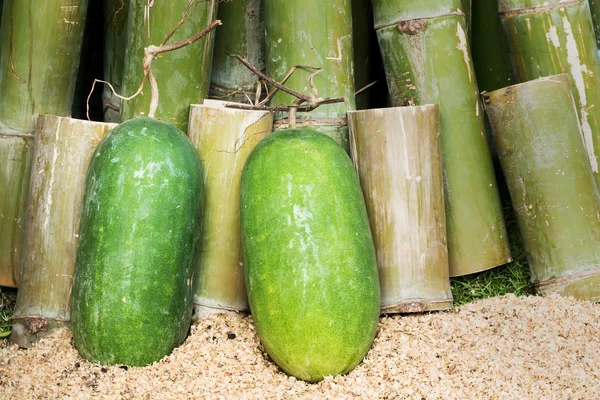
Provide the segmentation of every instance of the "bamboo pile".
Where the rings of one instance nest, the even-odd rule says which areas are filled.
[[[195,320],[214,313],[249,313],[240,219],[240,183],[245,164],[254,149],[273,132],[288,129],[315,130],[332,138],[350,157],[360,181],[377,258],[382,314],[447,310],[453,307],[452,277],[475,279],[512,260],[504,212],[514,210],[531,274],[531,287],[540,294],[556,293],[596,302],[600,300],[600,191],[600,0],[331,0],[326,2],[315,0],[104,0],[101,32],[85,32],[88,0],[0,0],[0,286],[18,288],[12,340],[25,348],[55,328],[69,325],[70,299],[84,177],[95,147],[116,123],[149,116],[177,127],[194,144],[204,169],[204,205],[192,283]],[[102,59],[84,60],[104,67],[102,75],[75,86],[90,71],[79,71],[83,40],[96,48]],[[87,98],[89,122],[73,106],[74,98]],[[310,162],[297,169],[309,172]]]

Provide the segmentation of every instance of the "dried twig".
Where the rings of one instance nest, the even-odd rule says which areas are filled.
[[[256,110],[281,111],[289,111],[290,126],[295,122],[295,114],[297,111],[306,112],[311,111],[322,105],[343,102],[347,101],[344,97],[334,98],[322,98],[318,95],[318,91],[314,83],[314,77],[323,71],[322,68],[305,65],[298,65],[291,68],[286,74],[281,82],[278,82],[264,74],[245,59],[239,55],[231,55],[234,57],[262,80],[267,88],[267,97],[260,102],[254,105],[238,104],[227,104],[226,107],[233,108]],[[308,78],[312,93],[308,95],[287,88],[284,84],[295,71],[300,68],[316,70]],[[297,98],[292,105],[283,105],[272,107],[264,105],[274,94],[278,89]],[[270,84],[276,88],[273,91],[269,92],[266,83]]]

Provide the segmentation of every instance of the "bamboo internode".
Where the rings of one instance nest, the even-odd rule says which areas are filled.
[[[218,11],[218,19],[223,22],[224,28],[217,32],[214,45],[211,78],[210,94],[211,98],[247,103],[254,103],[258,100],[256,96],[259,83],[258,77],[231,55],[240,55],[259,70],[264,71],[265,67],[265,48],[264,15],[261,0],[234,0],[219,4]]]
[[[485,134],[484,118],[468,42],[464,16],[460,0],[410,1],[374,0],[375,25],[383,58],[392,106],[439,104],[441,140],[445,174],[445,199],[450,271],[451,276],[464,275],[481,271],[509,262],[511,258],[492,160]]]
[[[203,164],[205,176],[205,198],[203,214],[202,232],[198,252],[197,270],[195,274],[194,319],[201,318],[213,313],[234,312],[243,312],[248,310],[241,244],[240,209],[240,183],[242,171],[247,158],[258,142],[272,131],[273,113],[266,111],[257,111],[243,110],[226,107],[230,103],[206,99],[202,105],[191,106],[188,135],[197,149]]]
[[[0,158],[3,162],[0,168],[0,286],[17,287],[19,278],[19,267],[22,253],[21,245],[24,223],[24,214],[27,197],[31,164],[31,150],[33,143],[33,135],[0,133]]]
[[[600,144],[600,61],[589,6],[587,0],[552,1],[542,0],[500,0],[499,10],[519,82],[524,82],[551,75],[566,73],[569,77],[584,135],[584,141],[591,166],[596,178],[596,182],[600,184],[599,164]]]
[[[486,95],[486,109],[489,116],[498,153],[509,189],[530,266],[532,281],[536,290],[542,294],[554,292],[592,301],[600,301],[600,198],[584,146],[584,133],[578,120],[577,112],[568,77],[564,74],[545,78],[498,90]]]
[[[285,81],[285,86],[303,94],[317,94],[321,98],[343,97],[345,102],[323,105],[307,114],[299,112],[297,117],[278,112],[275,116],[276,121],[282,119],[300,121],[306,117],[317,121],[302,126],[312,127],[332,137],[346,149],[348,145],[348,131],[346,123],[335,126],[318,123],[320,119],[345,118],[347,110],[355,110],[354,63],[351,4],[351,0],[334,0],[325,2],[318,0],[292,0],[284,2],[277,0],[265,0],[266,64],[267,75],[277,81],[282,81],[294,67],[298,67]],[[272,98],[270,105],[293,104],[296,98],[279,90]]]
[[[453,303],[450,287],[444,203],[442,157],[439,136],[439,117],[437,104],[413,107],[400,107],[349,112],[351,152],[363,189],[376,250],[381,290],[381,313],[403,313],[450,309]]]
[[[16,307],[14,312],[12,341],[23,347],[29,347],[41,337],[52,332],[54,328],[66,326],[70,313],[70,296],[78,239],[79,221],[87,166],[96,146],[114,124],[101,123],[47,115],[38,117],[33,149],[32,169],[27,204],[20,281]]]
[[[149,2],[145,0],[130,0],[128,25],[129,29],[123,79],[123,91],[126,96],[134,94],[145,79],[146,70],[143,64],[146,48],[163,44],[170,44],[189,38],[201,31],[216,19],[217,0],[193,2],[186,0]],[[152,72],[160,92],[160,99],[155,117],[172,124],[184,132],[188,129],[189,105],[200,103],[208,94],[214,37],[214,31],[203,38],[176,51],[163,54],[152,62]],[[131,100],[123,102],[121,109],[120,120],[125,121],[138,116],[145,116],[149,114],[152,98],[151,90],[147,89]]]

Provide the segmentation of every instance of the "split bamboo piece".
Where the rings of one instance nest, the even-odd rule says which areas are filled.
[[[224,28],[216,33],[214,46],[211,76],[210,94],[211,98],[220,99],[245,103],[256,102],[257,84],[260,84],[257,76],[231,55],[242,55],[248,62],[259,70],[264,72],[265,62],[264,14],[262,8],[262,0],[233,0],[219,4],[217,18],[223,22]]]
[[[0,286],[14,287],[18,286],[20,260],[21,256],[21,244],[24,220],[24,212],[26,203],[29,181],[31,161],[31,150],[33,142],[33,135],[0,133],[0,160],[4,160],[0,169]]]
[[[589,6],[587,0],[550,1],[546,0],[500,0],[499,11],[507,38],[517,77],[521,83],[545,76],[566,73],[569,77],[584,134],[584,140],[591,166],[596,178],[596,182],[600,184],[598,156],[600,152],[600,58],[598,54]]]
[[[413,107],[400,107],[349,112],[351,153],[363,188],[377,255],[381,288],[381,313],[403,313],[450,309],[454,305],[450,287],[444,202],[442,157],[439,138],[439,118],[437,104]]]
[[[498,0],[478,0],[473,3],[472,16],[472,53],[474,66],[477,79],[478,87],[480,91],[493,91],[516,83],[510,62],[507,42],[498,13]]]
[[[392,106],[409,105],[439,104],[441,140],[445,174],[445,196],[450,272],[451,276],[465,275],[489,269],[511,261],[507,236],[491,156],[485,134],[485,124],[467,38],[465,23],[460,0],[411,1],[373,0],[376,30],[383,58]]]
[[[82,43],[88,0],[62,0],[35,2],[27,0],[4,1],[0,29],[0,153],[2,161],[0,165],[0,235],[0,285],[13,286],[17,284],[20,261],[20,245],[22,236],[26,196],[28,189],[34,124],[36,114],[51,113],[67,116],[71,113]]]
[[[124,94],[129,96],[135,93],[143,80],[144,74],[142,63],[145,48],[151,45],[160,46],[169,34],[175,31],[166,44],[174,43],[188,38],[201,31],[215,20],[217,9],[217,0],[198,1],[182,0],[162,1],[130,0],[128,24],[129,30],[122,86]],[[187,130],[190,104],[201,103],[208,94],[214,37],[213,30],[207,36],[176,51],[162,54],[152,62],[152,70],[158,85],[160,97],[155,117],[176,126],[184,132]],[[147,115],[151,100],[151,92],[147,86],[143,93],[131,100],[122,103],[120,118],[122,122],[137,117]],[[183,23],[177,28],[187,10],[187,14]]]
[[[38,118],[34,142],[32,168],[27,205],[25,234],[23,240],[23,257],[20,274],[20,285],[14,312],[12,341],[22,347],[29,347],[41,337],[51,333],[54,329],[68,326],[70,311],[70,296],[78,236],[80,212],[87,167],[96,145],[115,124],[86,121],[48,115],[43,115]]]
[[[123,71],[125,63],[125,57],[127,42],[127,25],[129,4],[130,0],[105,0],[104,9],[104,28],[105,32],[104,39],[104,80],[110,82],[117,93],[122,93],[122,89]],[[102,99],[105,122],[119,122],[119,116],[121,101],[106,84],[103,88]]]
[[[520,228],[531,271],[532,281],[536,290],[542,294],[554,292],[596,302],[600,300],[600,198],[588,160],[583,140],[584,133],[579,122],[575,104],[567,76],[562,74],[501,89],[485,95],[485,101],[500,159]]]
[[[351,5],[351,0],[332,0],[325,2],[321,0],[264,0],[265,14],[266,49],[266,70],[268,76],[281,82],[290,69],[299,65],[306,65],[323,69],[313,78],[314,86],[318,91],[318,96],[322,98],[344,97],[346,101],[342,103],[323,105],[308,113],[298,113],[295,127],[312,127],[332,137],[344,148],[348,148],[347,110],[355,110],[354,64]],[[312,93],[309,76],[315,73],[315,69],[299,68],[285,81],[285,86],[295,91],[309,95]],[[279,90],[272,98],[270,104],[274,106],[285,104],[290,105],[297,99]],[[291,127],[286,113],[276,113],[275,129]]]
[[[272,131],[273,117],[272,112],[244,110],[226,107],[227,102],[211,100],[205,100],[203,105],[191,105],[188,135],[198,151],[205,170],[205,206],[195,279],[194,311],[193,318],[198,319],[214,313],[243,312],[248,310],[241,246],[241,232],[239,207],[241,174],[247,158],[258,142]]]

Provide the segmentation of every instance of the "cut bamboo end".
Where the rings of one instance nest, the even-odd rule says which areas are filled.
[[[198,253],[198,262],[195,277],[194,318],[210,313],[230,311],[244,311],[248,309],[241,246],[241,234],[239,206],[241,174],[247,158],[258,142],[272,131],[273,117],[272,112],[244,110],[225,107],[230,103],[213,100],[205,100],[203,105],[191,105],[188,134],[192,142],[197,149],[203,164],[205,173],[205,196],[204,217]]]
[[[453,303],[449,279],[446,224],[444,206],[442,154],[440,149],[438,108],[435,104],[416,107],[403,107],[349,112],[351,151],[363,189],[376,250],[380,277],[382,313],[395,313],[418,312],[447,309],[451,308]]]
[[[592,301],[600,301],[600,199],[583,141],[584,133],[579,122],[575,103],[567,75],[562,74],[504,88],[485,95],[485,103],[501,163],[513,203],[531,271],[532,282],[539,294],[555,292]]]
[[[25,216],[25,211],[31,167],[31,159],[33,144],[33,135],[14,133],[0,133],[0,160],[4,160],[0,165],[0,187],[5,195],[0,197],[0,286],[11,287],[18,287],[21,253],[21,245]]]
[[[38,117],[33,148],[32,172],[29,185],[22,253],[28,255],[22,259],[19,288],[14,315],[14,326],[13,341],[27,347],[54,327],[49,321],[69,321],[70,313],[70,295],[78,237],[80,213],[87,167],[96,145],[115,124],[100,123],[48,115]],[[35,314],[37,319],[48,321],[47,326],[41,322],[42,327],[34,332],[27,325],[26,319]]]

